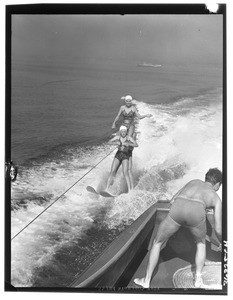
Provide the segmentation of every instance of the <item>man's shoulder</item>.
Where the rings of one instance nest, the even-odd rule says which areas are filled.
[[[194,179],[191,181],[199,183],[203,183],[204,182],[200,179]]]
[[[193,185],[202,185],[203,183],[203,181],[199,179],[194,179],[190,181],[189,180],[188,184]]]
[[[214,191],[212,191],[212,199],[216,202],[214,203],[221,202],[221,200],[218,194]]]

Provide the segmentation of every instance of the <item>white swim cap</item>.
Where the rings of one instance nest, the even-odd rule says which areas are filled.
[[[126,126],[122,125],[121,127],[120,125],[119,131],[123,131],[123,130],[127,131],[128,130]]]
[[[133,99],[131,95],[127,95],[126,97],[125,95],[125,100],[131,100],[132,102]]]

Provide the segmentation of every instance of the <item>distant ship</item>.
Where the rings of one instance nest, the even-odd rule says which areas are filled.
[[[140,67],[160,67],[163,66],[158,64],[154,65],[156,64],[144,63],[138,63],[137,66]]]

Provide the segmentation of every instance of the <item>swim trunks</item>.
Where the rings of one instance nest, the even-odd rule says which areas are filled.
[[[157,239],[159,241],[165,241],[179,229],[179,227],[183,226],[189,229],[197,242],[205,242],[206,230],[206,219],[205,204],[198,200],[191,200],[183,197],[179,197],[175,199],[175,200],[170,209],[170,211],[167,216],[162,222],[160,228],[158,232]]]
[[[176,223],[185,227],[188,227],[191,231],[196,239],[197,240],[201,240],[205,237],[206,233],[206,223],[205,221],[206,219],[205,204],[199,200],[185,198],[183,197],[178,197],[174,202],[170,210],[169,215]]]

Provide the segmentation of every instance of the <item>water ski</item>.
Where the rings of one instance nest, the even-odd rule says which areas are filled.
[[[93,193],[97,195],[99,195],[99,193],[91,186],[87,186],[86,189],[87,191]]]
[[[105,191],[100,191],[99,194],[104,197],[116,197],[116,195],[113,195]]]
[[[87,191],[97,195],[100,195],[104,197],[116,197],[116,195],[113,195],[105,191],[102,191],[98,192],[91,186],[87,186],[86,189]]]

